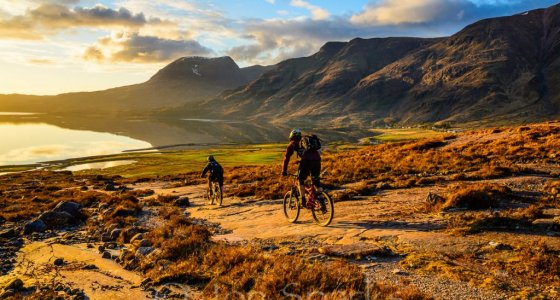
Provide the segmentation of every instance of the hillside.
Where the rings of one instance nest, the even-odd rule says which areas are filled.
[[[280,63],[272,70],[247,86],[223,94],[204,106],[222,107],[224,115],[234,118],[243,118],[248,115],[260,119],[291,119],[350,121],[383,123],[381,121],[409,123],[438,122],[462,122],[492,120],[504,120],[525,122],[558,116],[560,104],[560,77],[557,72],[560,62],[560,4],[552,7],[512,16],[482,20],[467,27],[451,37],[438,39],[395,38],[379,39],[356,39],[346,43],[328,43],[317,53],[309,57],[288,60]],[[204,110],[194,110],[197,115]]]
[[[229,57],[210,58],[196,57],[184,57],[176,60],[159,71],[145,83],[115,88],[102,91],[91,92],[69,93],[53,96],[0,95],[0,111],[21,111],[54,113],[107,114],[148,114],[158,110],[176,107],[189,103],[198,102],[214,96],[227,89],[232,89],[245,84],[253,80],[270,67],[256,66],[241,68]]]

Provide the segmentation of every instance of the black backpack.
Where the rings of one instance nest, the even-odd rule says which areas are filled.
[[[210,173],[214,176],[218,176],[222,174],[223,174],[223,169],[220,164],[214,161],[210,162]]]
[[[301,144],[302,148],[306,151],[317,151],[321,149],[321,142],[319,138],[315,135],[305,135],[302,139]]]

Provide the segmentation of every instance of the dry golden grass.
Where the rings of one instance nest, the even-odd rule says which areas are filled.
[[[531,164],[556,164],[560,155],[560,127],[557,123],[533,125],[521,131],[517,128],[493,130],[489,134],[495,134],[493,139],[487,138],[487,130],[474,131],[458,135],[456,139],[466,139],[464,143],[459,142],[452,146],[447,147],[448,143],[453,143],[455,139],[443,139],[387,144],[364,147],[357,150],[344,150],[325,153],[322,156],[323,169],[328,169],[328,174],[322,182],[328,187],[339,187],[349,183],[362,182],[370,189],[403,188],[426,185],[447,181],[470,180],[481,180],[506,177],[518,174],[537,172],[522,165]],[[254,196],[259,199],[280,198],[289,187],[290,181],[281,177],[280,160],[277,165],[225,168],[226,184],[232,185],[228,192],[228,196]],[[297,168],[294,162],[290,168],[293,174]]]

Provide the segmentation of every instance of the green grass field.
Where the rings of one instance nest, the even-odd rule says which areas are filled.
[[[436,138],[444,136],[446,133],[438,131],[428,129],[418,128],[412,128],[394,129],[375,129],[369,130],[376,135],[370,138],[375,141],[386,142],[390,142],[407,141],[420,139],[431,138]]]
[[[205,166],[208,155],[212,155],[223,165],[229,167],[239,165],[256,165],[276,163],[280,165],[286,145],[276,144],[267,145],[253,145],[230,147],[221,147],[213,149],[206,149],[148,152],[132,152],[113,155],[79,158],[53,162],[46,165],[45,169],[54,170],[62,170],[70,166],[106,162],[129,160],[135,161],[134,163],[101,169],[90,169],[74,172],[78,174],[120,175],[126,177],[159,176],[175,174],[201,170]],[[26,165],[24,166],[8,166],[0,167],[0,173],[29,170],[37,167],[39,165]]]

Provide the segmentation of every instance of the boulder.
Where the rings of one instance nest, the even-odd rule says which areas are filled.
[[[81,208],[82,208],[81,204],[73,202],[60,201],[52,211],[59,212],[65,212],[77,219],[81,219],[82,217]]]
[[[105,191],[116,191],[115,185],[112,183],[107,183],[105,186]]]
[[[10,290],[18,291],[22,289],[23,289],[24,285],[23,281],[21,279],[17,278],[11,280],[4,288],[5,291]]]
[[[114,229],[113,229],[110,234],[110,239],[112,240],[116,240],[120,235],[122,231],[122,229],[118,228]]]
[[[104,251],[102,255],[102,258],[107,259],[111,259],[112,257],[111,253],[108,251]]]
[[[130,239],[130,243],[134,243],[134,241],[138,240],[142,240],[144,238],[144,234],[143,233],[139,233],[135,235]]]
[[[36,232],[43,232],[47,229],[47,225],[41,220],[36,220],[29,222],[26,224],[24,226],[23,232],[25,235],[30,234]]]
[[[139,243],[139,246],[142,247],[148,247],[152,246],[152,244],[150,240],[146,239],[142,239]]]
[[[175,200],[174,205],[180,207],[185,207],[190,206],[190,202],[188,197],[184,196],[181,197]]]
[[[48,211],[41,214],[38,219],[44,222],[47,228],[59,228],[64,227],[69,225],[73,225],[77,223],[77,219],[73,217],[73,216],[66,212],[60,211]]]
[[[135,255],[138,256],[146,256],[153,252],[154,252],[155,248],[151,247],[139,247],[136,252]]]
[[[62,258],[58,258],[54,260],[53,264],[56,266],[62,266],[64,263],[64,259]]]
[[[496,250],[501,251],[512,251],[513,249],[513,247],[509,245],[497,242],[489,242],[489,245]]]

